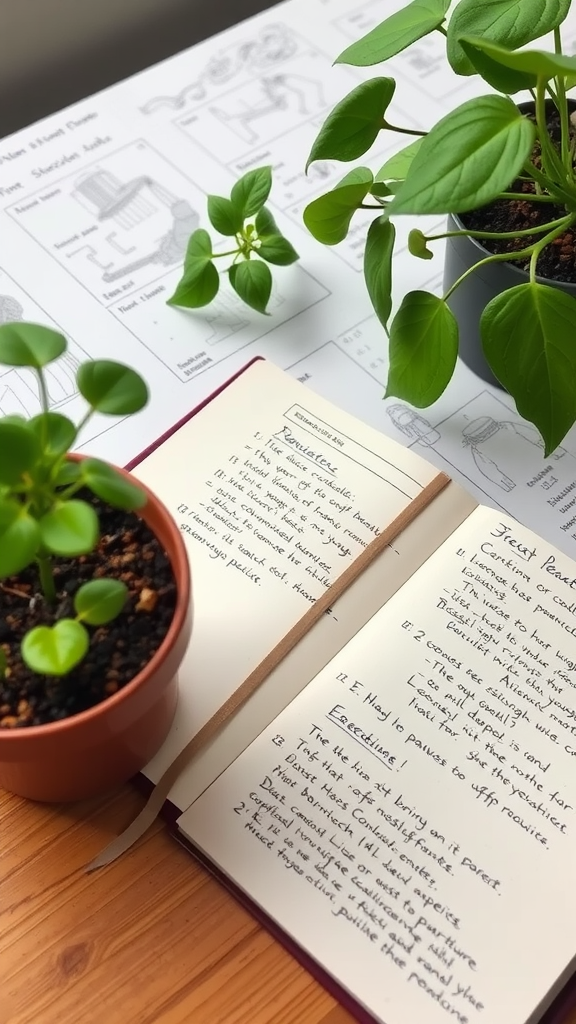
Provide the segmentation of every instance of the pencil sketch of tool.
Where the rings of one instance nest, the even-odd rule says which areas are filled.
[[[440,433],[432,426],[428,420],[406,405],[395,403],[387,408],[387,414],[396,428],[409,438],[427,446],[432,446],[441,439]]]
[[[187,200],[177,197],[148,175],[141,175],[124,183],[108,171],[99,169],[76,182],[73,195],[82,205],[93,213],[100,222],[111,220],[129,237],[130,233],[152,221],[161,210],[167,209],[172,220],[169,229],[151,242],[145,242],[153,248],[140,257],[118,266],[113,266],[118,255],[125,255],[142,247],[128,242],[124,244],[115,231],[108,234],[105,241],[113,251],[111,260],[98,254],[89,246],[83,246],[89,260],[104,269],[102,279],[106,282],[111,282],[152,264],[170,266],[179,262],[183,259],[190,234],[198,227],[200,217]],[[77,250],[69,256],[77,256],[81,250]]]
[[[296,39],[288,28],[281,24],[273,24],[263,28],[256,39],[235,44],[220,51],[212,56],[196,80],[184,86],[182,90],[173,96],[161,96],[152,98],[141,107],[142,113],[151,114],[164,106],[174,110],[183,109],[189,101],[198,102],[206,98],[211,87],[217,87],[230,81],[243,70],[262,72],[293,56],[297,49]]]
[[[269,115],[276,115],[287,110],[294,110],[301,116],[307,116],[324,107],[325,103],[322,87],[320,82],[297,75],[278,74],[273,76],[262,78],[259,83],[259,94],[254,97],[241,94],[231,94],[226,97],[227,101],[232,100],[232,106],[221,105],[210,108],[211,112],[221,123],[225,123],[245,141],[252,144],[256,142],[260,137],[254,126],[254,122]]]

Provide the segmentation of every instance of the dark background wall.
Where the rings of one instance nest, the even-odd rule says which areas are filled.
[[[0,0],[0,138],[7,134],[183,49],[251,15],[273,6],[277,0]]]

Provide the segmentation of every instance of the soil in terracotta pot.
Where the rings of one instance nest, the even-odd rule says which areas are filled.
[[[521,200],[499,200],[488,205],[459,215],[466,228],[477,231],[502,232],[518,231],[541,225],[566,215],[566,208],[552,204],[519,199]],[[547,279],[576,283],[576,231],[570,229],[547,246],[540,255],[537,265],[537,275]],[[486,239],[479,240],[485,249],[493,253],[510,253],[524,248],[542,238],[542,233],[535,235],[500,240]],[[554,112],[548,120],[549,133],[558,148],[560,140],[559,116]],[[529,194],[535,191],[533,183],[518,180],[511,186],[510,191]],[[519,269],[529,270],[529,259],[512,261]],[[539,149],[532,154],[534,165],[539,166]],[[576,132],[572,123],[571,132],[573,142]]]
[[[54,608],[47,606],[39,592],[36,566],[32,566],[15,577],[0,581],[0,643],[7,657],[9,668],[5,680],[0,679],[0,728],[19,728],[58,721],[94,706],[123,687],[145,666],[164,639],[174,614],[176,599],[176,588],[170,563],[152,531],[135,514],[113,509],[85,495],[95,506],[100,522],[100,540],[94,552],[76,559],[54,559],[54,571],[58,600]],[[62,617],[74,617],[72,597],[81,584],[101,576],[118,578],[126,583],[129,593],[125,608],[117,618],[104,626],[87,628],[91,635],[90,648],[84,660],[65,677],[35,676],[21,660],[19,652],[22,636],[32,627],[43,624],[50,625]]]

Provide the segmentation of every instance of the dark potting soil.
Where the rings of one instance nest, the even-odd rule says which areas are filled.
[[[100,540],[93,553],[74,559],[54,558],[54,572],[59,601],[52,609],[40,594],[36,567],[32,566],[14,577],[0,581],[0,643],[9,662],[5,680],[0,679],[0,728],[18,728],[61,720],[96,705],[126,685],[146,664],[162,642],[173,618],[176,601],[176,588],[170,563],[154,534],[135,514],[111,508],[85,495],[95,506],[100,522]],[[20,642],[24,634],[36,625],[51,625],[61,617],[74,617],[73,595],[81,584],[101,576],[118,578],[127,584],[129,594],[125,607],[117,618],[102,627],[87,627],[91,636],[90,647],[85,659],[65,677],[38,676],[31,672],[20,657]]]
[[[518,231],[542,225],[566,215],[566,208],[554,204],[518,199],[514,200],[500,200],[459,216],[466,228],[477,231],[503,232]],[[545,279],[576,283],[576,232],[570,229],[556,239],[543,250],[537,262],[537,274]],[[532,236],[524,236],[508,239],[479,239],[480,244],[491,253],[511,253],[522,249],[542,238],[542,233]],[[548,120],[549,134],[554,143],[559,147],[560,129],[558,114],[554,112]],[[509,190],[516,193],[534,194],[534,183],[518,180],[512,184]],[[528,271],[530,262],[529,258],[511,261],[515,267]],[[540,162],[539,151],[535,150],[531,158],[537,167]],[[571,136],[576,135],[576,130],[572,124]]]

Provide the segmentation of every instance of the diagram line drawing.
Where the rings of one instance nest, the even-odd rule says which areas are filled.
[[[186,199],[179,198],[150,176],[143,175],[124,182],[108,170],[97,168],[75,182],[72,195],[101,222],[111,220],[121,229],[128,234],[154,215],[163,207],[167,208],[172,218],[170,229],[158,239],[154,248],[142,256],[113,269],[111,262],[104,265],[93,247],[87,246],[67,254],[71,259],[86,249],[86,258],[103,270],[102,279],[108,284],[151,264],[170,266],[181,261],[185,253],[189,237],[199,224],[199,215]],[[124,246],[114,230],[105,239],[118,254],[130,254],[136,247],[131,245]]]
[[[325,101],[322,86],[319,81],[296,75],[278,74],[260,79],[261,94],[254,102],[246,101],[242,95],[236,98],[234,107],[231,111],[224,106],[210,107],[211,113],[222,123],[226,124],[248,143],[255,144],[260,137],[252,124],[259,119],[293,107],[302,116],[308,116],[318,109],[325,107]]]
[[[247,70],[257,74],[267,70],[288,59],[296,53],[298,46],[295,36],[285,25],[279,23],[265,26],[255,39],[230,46],[212,56],[197,79],[187,84],[175,95],[153,97],[140,108],[142,113],[149,115],[164,107],[174,110],[182,110],[189,101],[200,102],[208,97],[210,88],[217,87],[230,81],[242,71]]]

